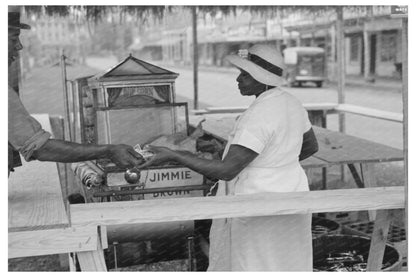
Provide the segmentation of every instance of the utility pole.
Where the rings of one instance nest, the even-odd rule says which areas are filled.
[[[343,7],[339,5],[336,9],[337,17],[337,23],[336,27],[337,37],[337,60],[338,94],[338,104],[342,104],[345,103],[345,64],[344,41],[343,18]],[[338,113],[339,119],[339,130],[341,133],[345,133],[346,129],[345,115],[342,111]],[[346,181],[346,168],[341,164],[340,169],[341,180],[344,182]]]
[[[367,18],[368,18],[364,24],[363,35],[364,55],[364,76],[365,80],[370,81],[372,77],[370,75],[370,54],[371,56],[370,44],[369,39],[370,33],[368,29],[368,23],[372,21],[373,17],[373,6],[369,6],[365,9],[367,9]]]
[[[405,224],[406,236],[409,237],[408,228],[408,20],[407,16],[402,19],[402,78],[403,90],[402,94],[403,100],[403,139],[404,159],[405,181]],[[406,243],[406,249],[407,245]],[[407,248],[406,252],[407,253]]]
[[[193,74],[194,94],[194,108],[196,111],[199,107],[198,102],[198,59],[199,55],[198,52],[197,31],[197,6],[193,6],[192,9],[192,24],[193,44]]]
[[[345,63],[344,42],[343,19],[343,7],[339,5],[336,9],[337,15],[337,65],[338,71],[337,69],[338,81],[338,104],[342,104],[345,103]],[[339,114],[339,131],[343,133],[345,132],[345,115],[342,111]]]

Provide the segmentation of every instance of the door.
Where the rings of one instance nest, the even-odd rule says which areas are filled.
[[[377,38],[376,34],[372,34],[370,37],[370,74],[374,75],[375,74],[376,64],[376,38]]]

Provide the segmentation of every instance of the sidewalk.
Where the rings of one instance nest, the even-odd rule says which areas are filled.
[[[402,88],[403,84],[401,79],[396,79],[384,77],[376,77],[373,82],[371,82],[367,80],[362,76],[353,76],[349,75],[347,76],[346,77],[346,86],[359,86],[370,87],[375,89],[379,89],[388,90],[400,93],[402,92]],[[331,81],[328,83],[336,86],[338,82],[334,81]]]

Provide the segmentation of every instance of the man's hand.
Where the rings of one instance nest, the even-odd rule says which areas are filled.
[[[175,156],[175,151],[171,150],[170,148],[164,147],[159,147],[155,146],[147,145],[145,149],[148,151],[153,153],[153,156],[148,160],[144,163],[137,167],[139,169],[148,167],[154,165],[159,165],[165,162],[174,160]]]
[[[118,167],[125,168],[132,168],[137,166],[143,163],[144,161],[143,157],[132,148],[131,146],[123,144],[118,144],[120,145],[111,145],[109,149],[109,157]]]

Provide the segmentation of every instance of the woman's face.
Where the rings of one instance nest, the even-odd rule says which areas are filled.
[[[245,71],[241,69],[240,70],[241,72],[237,78],[238,85],[241,95],[246,96],[258,95],[264,91],[265,89],[265,85],[255,80],[250,74]]]

